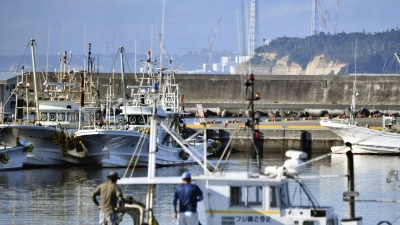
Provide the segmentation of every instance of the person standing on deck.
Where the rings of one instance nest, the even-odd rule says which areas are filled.
[[[98,186],[95,191],[90,195],[93,201],[97,206],[100,211],[100,225],[119,225],[118,211],[123,205],[123,198],[121,190],[116,183],[119,178],[117,172],[110,172],[107,177],[108,181]],[[100,194],[101,200],[101,205],[98,203],[96,196]]]
[[[203,193],[197,185],[191,183],[191,176],[189,172],[184,172],[182,175],[182,179],[183,183],[178,186],[175,191],[173,200],[174,214],[174,219],[178,219],[179,225],[198,225],[199,223],[197,211],[197,202],[202,201],[203,199]],[[178,218],[177,206],[177,202],[179,199],[179,216]]]

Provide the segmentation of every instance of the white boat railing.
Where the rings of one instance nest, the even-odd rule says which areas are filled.
[[[333,123],[344,124],[348,124],[349,122],[349,120],[347,119],[342,119],[334,118],[330,121]],[[324,118],[324,120],[330,120],[328,118]]]

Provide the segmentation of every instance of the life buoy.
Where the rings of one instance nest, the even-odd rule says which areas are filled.
[[[42,121],[46,121],[47,119],[47,114],[43,114],[45,113],[41,114],[41,119]]]
[[[130,118],[129,116],[129,121],[131,124],[135,124],[136,122],[136,117],[135,116],[131,116]]]
[[[139,124],[145,124],[145,121],[143,116],[140,116],[138,120]]]
[[[56,119],[56,115],[54,114],[50,114],[50,121],[55,121]]]
[[[58,117],[59,122],[60,121],[64,121],[65,117],[65,115],[63,114],[59,114]]]
[[[181,100],[180,98],[181,101],[182,106],[184,103],[184,95],[181,95]]]

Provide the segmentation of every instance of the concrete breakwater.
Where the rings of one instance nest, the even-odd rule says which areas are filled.
[[[331,146],[340,146],[344,144],[341,138],[329,130],[319,125],[319,119],[314,119],[312,120],[279,121],[275,122],[261,122],[256,128],[262,134],[258,142],[265,155],[269,153],[280,153],[292,149],[305,151],[310,155],[313,153],[331,153]],[[225,143],[232,138],[231,146],[240,151],[240,150],[249,149],[251,145],[252,135],[251,130],[238,123],[229,123],[229,125],[218,123],[214,124],[208,124],[204,127],[203,125],[189,124],[185,125],[192,130],[197,130],[206,129],[207,134],[207,138],[218,140],[222,143]],[[237,131],[238,126],[242,127]]]
[[[255,109],[265,114],[278,113],[282,116],[297,116],[299,113],[308,114],[312,116],[323,116],[327,114],[334,116],[346,114],[348,117],[348,110],[346,110],[350,105],[353,92],[353,86],[354,76],[269,76],[255,75],[254,90],[260,94],[260,100],[255,102]],[[189,112],[193,112],[197,104],[202,104],[203,108],[212,116],[218,116],[218,111],[222,109],[230,113],[237,114],[245,113],[247,109],[247,103],[245,100],[246,92],[244,84],[247,78],[243,76],[235,75],[178,75],[176,80],[180,85],[181,89],[181,93],[185,95],[185,107]],[[400,91],[400,76],[394,76],[368,75],[366,76],[357,76],[357,88],[356,107],[359,111],[363,108],[362,115],[375,114],[381,115],[399,112],[400,108],[398,104],[400,97],[398,94]]]
[[[304,112],[312,113],[313,109],[317,113],[326,110],[330,113],[343,111],[350,106],[353,90],[354,76],[304,75],[259,75],[255,74],[254,90],[260,94],[260,100],[255,102],[255,110],[266,113],[273,111],[293,112],[297,113]],[[177,74],[175,79],[180,88],[180,92],[184,97],[184,107],[189,111],[193,110],[197,104],[202,104],[204,109],[216,113],[217,108],[224,108],[227,112],[236,113],[245,112],[247,108],[245,82],[248,76],[238,75]],[[372,112],[391,113],[399,112],[400,92],[400,76],[392,75],[358,75],[356,84],[358,94],[356,98],[356,109],[365,108]],[[112,73],[100,73],[99,75],[93,74],[94,85],[99,84],[101,100],[106,98],[104,96],[107,92],[107,87],[102,84],[108,84]],[[116,97],[122,97],[121,77],[115,73],[113,80]],[[136,85],[135,75],[131,73],[126,73],[125,78],[125,85]],[[5,90],[11,91],[16,83],[15,77],[7,81],[9,88]],[[38,89],[44,90],[43,85],[44,81],[41,75],[38,80]],[[54,73],[49,73],[49,81],[56,81]],[[33,84],[33,76],[29,76],[29,82]],[[80,76],[76,75],[75,82],[79,82]]]

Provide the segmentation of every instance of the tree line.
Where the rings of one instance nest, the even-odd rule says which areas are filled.
[[[256,54],[251,60],[252,65],[274,65],[276,60],[285,56],[289,56],[287,64],[296,63],[305,69],[308,63],[313,60],[315,56],[324,55],[325,59],[331,61],[344,63],[348,66],[342,69],[338,74],[347,74],[355,72],[354,68],[357,67],[357,73],[365,74],[376,73],[397,73],[399,65],[394,57],[394,53],[400,53],[400,30],[396,29],[384,32],[368,33],[363,32],[349,33],[342,32],[334,35],[326,34],[322,32],[317,35],[309,36],[304,38],[294,37],[282,37],[274,39],[267,45],[261,46],[255,49]],[[278,54],[273,61],[265,59],[259,54],[268,52]]]

